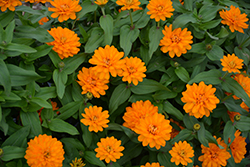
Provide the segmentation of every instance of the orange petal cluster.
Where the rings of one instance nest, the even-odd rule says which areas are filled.
[[[69,18],[73,20],[76,19],[76,14],[74,13],[81,11],[82,7],[79,4],[79,0],[55,0],[50,2],[53,7],[54,5],[54,8],[49,7],[48,10],[54,13],[51,14],[52,19],[53,18],[57,18],[58,16],[58,21],[60,22],[67,21]]]
[[[234,117],[237,115],[242,115],[238,112],[228,111],[227,112],[231,121],[234,122]]]
[[[231,32],[238,31],[242,33],[244,33],[243,29],[247,29],[248,28],[248,24],[244,23],[248,21],[247,14],[243,13],[242,15],[241,12],[239,8],[232,5],[230,7],[230,10],[223,10],[219,12],[220,16],[223,20],[220,22],[223,24],[228,25]]]
[[[163,166],[159,166],[161,165],[157,162],[154,162],[150,164],[148,161],[145,165],[141,165],[140,167],[165,167]]]
[[[4,12],[8,9],[7,8],[12,11],[15,11],[15,7],[18,6],[22,5],[22,2],[19,0],[1,0],[0,3],[1,11]]]
[[[165,18],[170,18],[173,14],[174,9],[172,5],[172,1],[170,0],[150,0],[148,6],[147,4],[147,8],[150,10],[146,13],[151,16],[150,17],[151,19],[155,19],[156,22],[159,22],[160,20],[164,21],[167,19]]]
[[[88,107],[90,108],[85,108],[85,113],[86,114],[82,113],[83,119],[80,120],[84,125],[89,126],[89,131],[95,131],[93,132],[103,131],[103,127],[104,128],[108,127],[107,123],[110,121],[108,119],[109,115],[107,110],[103,111],[102,112],[102,107],[92,106]]]
[[[243,65],[243,61],[245,60],[240,59],[233,53],[232,55],[228,54],[227,56],[223,56],[223,59],[220,59],[221,63],[222,67],[223,65],[222,71],[228,71],[229,73],[233,72],[236,73],[240,73],[239,69],[242,69]]]
[[[165,29],[161,31],[164,35],[163,39],[160,40],[160,44],[158,45],[162,46],[161,49],[162,52],[165,53],[169,52],[169,55],[172,59],[175,55],[178,57],[179,57],[183,54],[187,53],[188,52],[186,51],[191,49],[191,45],[189,45],[193,43],[192,38],[194,37],[192,36],[190,31],[187,31],[187,28],[181,30],[181,28],[179,28],[172,30],[172,25],[171,23],[169,27],[165,26]]]
[[[51,2],[51,0],[25,0],[25,2],[36,3],[42,3]]]
[[[62,163],[64,159],[64,152],[62,143],[55,138],[52,138],[52,136],[49,136],[45,134],[43,135],[39,135],[37,138],[37,136],[33,139],[32,139],[28,142],[28,146],[26,151],[26,155],[23,157],[28,160],[27,161],[27,162],[30,167],[47,167],[51,166],[56,167],[62,167],[63,165]]]
[[[100,142],[97,143],[97,147],[98,146],[95,150],[97,152],[96,157],[100,159],[101,160],[105,160],[107,164],[108,163],[111,161],[116,162],[117,159],[120,159],[121,155],[122,156],[124,155],[121,153],[124,149],[123,145],[122,147],[121,144],[121,140],[119,140],[115,139],[112,135],[112,137],[101,138]]]
[[[52,49],[56,52],[57,52],[59,57],[62,59],[70,57],[72,57],[80,51],[79,46],[80,48],[81,44],[79,41],[80,39],[75,32],[70,30],[67,28],[57,27],[59,28],[51,28],[50,32],[48,29],[49,34],[54,38],[54,41],[48,43],[46,44],[54,46]]]
[[[244,74],[237,74],[232,78],[235,80],[240,84],[249,97],[250,97],[250,78],[247,76],[242,75]],[[240,99],[234,95],[234,97],[233,95],[234,99]]]
[[[102,6],[107,5],[105,4],[109,1],[107,0],[98,0],[94,1],[97,5]]]
[[[192,116],[194,116],[197,118],[201,118],[205,115],[207,117],[209,116],[213,109],[215,109],[217,104],[219,103],[219,100],[214,94],[216,90],[216,88],[212,88],[212,85],[208,85],[207,87],[203,81],[201,81],[198,86],[195,82],[193,85],[186,85],[187,89],[186,91],[182,92],[183,97],[181,98],[181,102],[186,103],[183,107],[186,113],[188,113]]]
[[[70,162],[70,166],[73,167],[84,167],[85,165],[82,160],[82,158],[77,159],[76,157],[74,161],[73,159],[71,164]]]
[[[139,0],[117,0],[116,3],[117,5],[124,6],[120,9],[123,10],[131,10],[129,9],[137,10],[142,9],[138,6],[141,4]]]

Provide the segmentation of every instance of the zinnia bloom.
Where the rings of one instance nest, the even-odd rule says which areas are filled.
[[[185,141],[184,142],[180,141],[177,143],[176,141],[173,148],[172,146],[172,150],[169,151],[170,155],[171,153],[172,159],[171,157],[171,162],[173,162],[177,165],[181,164],[187,166],[187,164],[192,162],[192,159],[191,159],[194,155],[194,151],[190,144]]]
[[[80,70],[79,73],[77,76],[79,80],[80,81],[77,81],[82,88],[82,94],[86,94],[87,92],[91,92],[95,98],[100,98],[100,95],[104,95],[107,93],[104,91],[108,89],[108,85],[106,85],[109,81],[109,80],[102,78],[104,79],[100,79],[99,75],[94,69],[93,71],[93,67],[87,68],[83,67],[81,72]]]
[[[79,46],[80,48],[81,44],[79,41],[80,39],[75,32],[70,30],[67,28],[57,27],[59,28],[53,28],[49,31],[48,29],[48,31],[50,34],[54,39],[55,40],[46,44],[54,46],[52,49],[56,52],[57,52],[60,58],[63,59],[68,57],[72,57],[80,51]]]
[[[44,17],[37,22],[41,25],[42,25],[50,20],[46,17]]]
[[[52,19],[53,18],[57,18],[58,16],[58,21],[60,22],[67,21],[69,18],[73,20],[76,19],[76,14],[74,13],[81,11],[82,7],[79,4],[79,0],[55,0],[50,2],[54,7],[54,8],[49,7],[48,10],[53,12],[55,12],[51,14]]]
[[[36,3],[42,3],[51,2],[51,0],[25,0],[25,2]]]
[[[84,167],[85,165],[82,160],[82,158],[77,159],[76,157],[74,161],[73,159],[71,164],[70,162],[70,166],[73,167]]]
[[[1,0],[0,3],[1,11],[3,12],[7,10],[7,8],[12,11],[15,11],[15,7],[18,6],[22,5],[22,2],[19,0]]]
[[[109,1],[107,0],[98,0],[94,1],[97,5],[102,6],[107,5],[105,4]]]
[[[238,130],[237,130],[234,135],[235,137],[234,141],[232,143],[230,138],[228,139],[228,143],[230,143],[232,144],[230,146],[235,163],[240,163],[245,156],[244,156],[246,153],[247,152],[246,147],[247,144],[245,140],[246,140],[246,138],[239,135],[242,133]]]
[[[231,121],[234,122],[234,117],[237,115],[242,115],[238,112],[228,111],[227,112]]]
[[[146,118],[144,117],[155,115],[153,114],[158,113],[158,107],[153,105],[149,100],[148,100],[144,102],[141,100],[134,103],[132,103],[132,107],[126,107],[126,111],[123,117],[124,121],[123,126],[130,128],[132,130],[134,130],[135,126],[139,124],[140,120]]]
[[[124,57],[125,63],[121,66],[122,70],[123,70],[121,74],[117,74],[120,76],[123,76],[122,81],[128,81],[128,83],[134,82],[133,83],[135,86],[138,85],[138,81],[142,82],[144,77],[146,77],[147,76],[143,73],[147,71],[146,70],[145,63],[140,59],[136,57],[129,57],[131,58],[126,57],[125,59]]]
[[[100,159],[100,160],[104,160],[105,158],[106,163],[109,163],[111,161],[116,162],[117,159],[120,159],[121,155],[122,156],[124,155],[121,153],[124,149],[124,147],[119,145],[121,145],[121,140],[119,140],[115,139],[112,135],[112,137],[101,138],[100,142],[97,143],[98,148],[95,149],[96,153],[97,151],[96,157]]]
[[[156,164],[155,162],[151,164],[148,162],[144,165],[139,166],[142,167],[165,167],[163,166],[159,166],[161,165],[157,162]]]
[[[32,139],[28,142],[28,146],[26,151],[26,155],[23,157],[28,160],[27,161],[28,165],[31,167],[62,167],[63,165],[62,163],[64,159],[64,152],[62,143],[55,138],[52,138],[52,136],[49,136],[45,134],[43,135],[39,135],[37,138],[37,136],[33,139]]]
[[[230,10],[223,10],[219,12],[220,16],[223,20],[222,19],[221,23],[224,24],[228,25],[231,32],[238,31],[242,33],[244,33],[243,29],[247,29],[248,28],[248,24],[244,23],[248,21],[247,14],[243,13],[242,15],[240,9],[235,7],[235,6],[230,5]]]
[[[162,145],[164,147],[166,143],[166,140],[170,140],[172,128],[170,124],[170,121],[165,119],[165,117],[161,114],[156,113],[152,116],[148,116],[144,118],[146,119],[141,119],[139,124],[135,127],[134,131],[138,134],[139,134],[138,139],[140,141],[141,141],[143,146],[147,146],[148,145],[152,148],[154,147],[159,150]]]
[[[103,131],[103,127],[104,128],[108,127],[107,123],[110,121],[107,119],[109,116],[108,111],[106,110],[102,112],[102,107],[92,106],[88,107],[90,108],[85,108],[85,113],[86,114],[82,113],[83,119],[81,119],[81,121],[84,125],[89,126],[89,131],[93,131],[97,132],[99,131]]]
[[[172,59],[175,55],[178,57],[179,57],[183,54],[187,53],[188,52],[186,51],[191,49],[191,45],[189,45],[193,43],[192,38],[194,37],[192,36],[190,31],[187,31],[187,28],[181,30],[181,28],[179,28],[172,30],[172,25],[171,23],[169,27],[165,26],[165,30],[162,30],[162,31],[164,35],[163,39],[160,40],[160,44],[158,45],[162,46],[161,49],[162,52],[165,53],[169,52],[169,55]]]
[[[117,0],[116,3],[121,6],[124,6],[120,9],[123,10],[131,10],[129,9],[137,10],[142,9],[138,6],[141,4],[139,0]]]
[[[240,73],[239,69],[242,69],[243,63],[244,60],[240,59],[233,53],[232,55],[228,54],[227,56],[223,56],[223,59],[220,59],[221,63],[222,67],[223,65],[222,71],[228,71],[229,73],[233,72],[236,73]]]
[[[250,78],[246,76],[245,76],[242,74],[237,74],[232,78],[235,80],[240,84],[249,97],[250,97]],[[234,97],[233,95],[234,99],[239,99],[238,97],[234,95]]]
[[[113,77],[116,77],[118,73],[121,74],[122,70],[121,71],[121,67],[124,63],[124,60],[119,60],[124,56],[124,52],[120,52],[113,46],[106,45],[105,48],[100,47],[96,50],[95,50],[94,54],[90,60],[89,61],[90,64],[97,65],[93,68],[99,73],[100,73],[100,78],[110,79],[108,78],[110,78],[109,71]]]
[[[186,85],[187,89],[185,92],[182,92],[183,97],[181,98],[181,102],[186,103],[183,108],[184,108],[185,112],[191,114],[189,115],[194,116],[197,118],[201,118],[205,115],[207,117],[209,117],[210,113],[214,109],[216,108],[216,104],[220,103],[219,102],[219,100],[214,94],[216,90],[216,88],[212,88],[212,85],[208,85],[207,87],[203,81],[201,81],[198,86],[195,82],[191,87],[190,85]]]
[[[172,1],[170,0],[150,0],[148,6],[147,4],[147,8],[150,10],[146,13],[151,16],[150,17],[151,19],[155,19],[156,22],[159,22],[160,20],[164,21],[167,19],[165,18],[170,18],[173,14],[174,9],[172,5]]]
[[[218,144],[225,148],[221,149],[220,147],[213,143],[209,143],[209,147],[205,147],[204,145],[201,145],[203,155],[201,155],[198,159],[198,160],[203,162],[202,165],[202,167],[217,167],[226,166],[227,164],[227,158],[228,160],[231,156],[229,152],[227,152],[227,146],[222,139],[222,142],[220,137],[217,140]]]

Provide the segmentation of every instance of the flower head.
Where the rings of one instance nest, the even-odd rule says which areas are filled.
[[[223,147],[222,150],[220,147],[213,143],[209,143],[209,147],[205,147],[204,145],[201,145],[203,155],[202,155],[197,159],[200,161],[202,161],[202,166],[220,167],[222,164],[222,166],[226,166],[227,164],[227,158],[228,160],[231,156],[229,152],[227,152],[227,146],[221,138],[218,138],[217,141],[219,145]]]
[[[187,89],[186,91],[182,92],[183,97],[181,99],[183,103],[186,103],[183,108],[184,108],[185,112],[191,114],[189,115],[194,116],[197,118],[201,118],[205,115],[207,117],[209,116],[213,109],[215,109],[217,104],[219,103],[219,100],[214,94],[216,90],[216,88],[212,88],[212,85],[208,85],[207,87],[203,81],[201,81],[198,86],[195,82],[191,87],[190,85],[186,85]]]
[[[235,7],[235,6],[230,5],[230,10],[223,10],[219,12],[220,16],[223,20],[222,19],[221,23],[224,24],[228,25],[231,32],[238,31],[242,33],[244,33],[243,29],[247,29],[248,28],[248,24],[244,23],[248,21],[247,14],[243,13],[242,15],[240,9]]]
[[[105,4],[109,1],[107,0],[96,0],[94,1],[97,5],[102,6],[107,5]]]
[[[52,136],[49,136],[45,134],[43,135],[39,135],[37,138],[37,136],[33,139],[32,139],[28,142],[28,146],[26,151],[26,155],[23,157],[28,160],[27,161],[27,162],[30,167],[46,167],[50,166],[57,167],[62,167],[63,165],[62,163],[64,159],[64,152],[62,143],[55,138],[52,138]]]
[[[148,162],[144,165],[139,166],[142,167],[165,167],[163,166],[159,166],[161,165],[157,162],[155,162],[151,164]]]
[[[158,113],[158,107],[153,105],[149,100],[148,100],[144,102],[141,100],[134,103],[132,103],[132,107],[126,107],[126,111],[123,117],[124,121],[123,126],[127,127],[133,130],[134,130],[135,126],[139,125],[140,119],[144,119],[145,117],[155,115],[153,114]]]
[[[51,2],[51,0],[25,0],[25,2],[36,3],[42,3]]]
[[[42,25],[50,20],[46,17],[44,17],[37,22],[41,25]]]
[[[150,10],[146,13],[151,16],[150,17],[151,19],[155,19],[156,23],[157,22],[161,20],[164,21],[167,19],[165,18],[170,18],[173,14],[174,9],[172,5],[172,1],[170,0],[150,0],[148,6],[147,4],[147,8]]]
[[[156,147],[156,149],[160,149],[161,145],[162,146],[164,147],[166,143],[166,140],[170,140],[172,128],[170,124],[170,121],[165,119],[165,117],[161,114],[156,113],[152,116],[148,116],[144,118],[146,119],[141,119],[139,124],[135,127],[134,131],[138,134],[139,134],[138,139],[140,141],[141,141],[143,146],[145,146],[149,145],[151,148]]]
[[[162,30],[162,31],[164,35],[163,39],[160,40],[160,44],[158,45],[162,46],[161,49],[162,52],[165,53],[169,52],[169,55],[172,59],[175,55],[178,57],[179,57],[183,54],[187,53],[188,52],[186,51],[191,49],[191,45],[189,45],[193,43],[192,38],[194,37],[192,36],[190,31],[187,31],[187,28],[181,30],[181,28],[179,28],[172,30],[172,23],[169,27],[165,26],[165,30]]]
[[[232,78],[235,80],[240,84],[249,97],[250,97],[250,78],[247,76],[242,75],[244,74],[237,74]],[[234,97],[233,95],[234,99],[240,99],[234,95]]]
[[[100,78],[110,79],[108,78],[110,78],[109,71],[113,77],[116,77],[119,72],[119,74],[122,72],[121,67],[124,63],[124,60],[119,60],[124,56],[124,52],[120,52],[113,46],[106,45],[105,48],[99,47],[95,52],[91,59],[90,58],[89,63],[96,65],[94,68],[99,74],[100,72]]]
[[[119,145],[121,145],[121,140],[119,140],[115,139],[112,135],[112,137],[101,138],[100,142],[97,143],[97,147],[98,146],[95,150],[97,152],[96,157],[100,159],[100,160],[104,160],[105,158],[106,163],[109,163],[111,161],[116,162],[117,159],[120,159],[121,155],[122,156],[124,155],[121,153],[124,149],[124,147]]]
[[[232,152],[232,153],[235,163],[240,163],[245,156],[244,156],[246,153],[247,152],[246,147],[247,144],[245,140],[246,140],[246,138],[239,135],[242,133],[238,130],[237,130],[234,135],[235,137],[234,141],[231,143],[230,148]],[[230,144],[231,140],[229,137],[229,142]]]
[[[194,155],[194,151],[190,144],[185,141],[184,142],[180,141],[177,143],[176,141],[173,148],[172,146],[172,150],[169,151],[170,155],[171,153],[172,159],[171,157],[171,162],[173,162],[177,165],[181,164],[187,166],[187,164],[192,162],[192,159],[189,158],[192,158]]]
[[[81,72],[80,70],[79,73],[77,76],[79,80],[80,81],[77,81],[82,88],[82,94],[86,94],[87,92],[91,92],[95,98],[100,98],[100,95],[104,95],[107,93],[104,91],[108,89],[108,85],[106,85],[109,81],[109,80],[102,78],[104,79],[100,79],[99,74],[94,69],[93,71],[93,67],[87,68],[83,67]]]
[[[125,61],[121,68],[122,68],[122,73],[117,75],[122,76],[123,76],[122,81],[128,81],[128,83],[134,82],[133,83],[135,86],[138,85],[138,81],[141,82],[142,82],[144,77],[146,77],[147,76],[143,73],[147,71],[146,70],[145,63],[140,59],[136,57],[131,57],[129,59],[128,57],[124,58]]]
[[[121,6],[124,6],[120,9],[123,10],[131,10],[129,9],[137,10],[142,9],[138,6],[141,4],[139,0],[117,0],[116,3]]]
[[[1,11],[3,12],[7,10],[7,8],[12,11],[15,11],[15,7],[18,6],[22,5],[22,2],[19,0],[1,0],[0,3]]]
[[[52,49],[56,52],[57,52],[60,58],[63,59],[68,57],[72,57],[80,51],[79,46],[80,48],[81,44],[79,41],[80,39],[75,32],[70,30],[67,28],[57,27],[59,28],[53,28],[49,31],[48,29],[48,31],[50,34],[54,39],[55,40],[46,44],[54,46]]]
[[[222,71],[228,71],[229,73],[233,72],[236,73],[240,73],[239,69],[242,69],[243,63],[244,60],[240,59],[233,53],[232,55],[228,54],[227,56],[223,56],[223,59],[220,59],[221,63],[222,67],[223,65]]]
[[[97,132],[99,131],[103,131],[103,127],[104,128],[108,127],[107,123],[110,121],[108,119],[109,115],[107,110],[103,111],[102,112],[102,107],[92,106],[88,107],[90,108],[85,108],[85,113],[86,114],[82,113],[83,119],[81,119],[81,121],[84,125],[89,126],[89,131],[93,131]]]
[[[79,0],[55,0],[50,2],[53,7],[54,5],[54,8],[49,7],[48,10],[53,12],[55,12],[51,14],[52,19],[53,18],[57,18],[58,16],[58,21],[60,22],[67,21],[69,18],[73,20],[76,19],[76,14],[74,13],[81,11],[82,7],[79,4]]]
[[[82,158],[77,159],[76,157],[74,161],[73,159],[71,164],[70,162],[70,166],[73,167],[84,167],[85,165],[82,160]]]

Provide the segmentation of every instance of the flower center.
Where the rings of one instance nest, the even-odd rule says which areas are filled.
[[[215,153],[214,152],[211,156],[212,159],[216,159],[218,155]]]
[[[61,42],[64,43],[66,43],[64,42],[68,39],[66,37],[62,36],[61,38]]]
[[[110,66],[111,65],[110,60],[109,58],[105,58],[107,59],[103,59],[103,62],[108,66]]]
[[[160,6],[157,6],[156,10],[158,11],[162,11],[163,10],[163,6],[162,5],[158,5]]]
[[[136,69],[135,68],[130,66],[128,69],[128,72],[131,74],[136,72]]]
[[[203,92],[203,94],[199,94],[196,98],[196,105],[198,102],[198,104],[202,103],[207,100],[207,99],[204,94]]]
[[[113,149],[111,148],[113,147],[108,146],[107,145],[107,149],[106,149],[109,154]]]
[[[95,115],[93,118],[93,121],[96,121],[97,119],[97,117]]]
[[[50,156],[50,155],[49,151],[45,151],[44,154],[44,156],[47,160]]]
[[[182,39],[175,35],[172,35],[171,39],[172,43],[179,43],[181,40]]]
[[[130,5],[133,1],[134,0],[126,0],[127,5]]]
[[[185,155],[185,151],[183,150],[181,150],[179,154],[180,156],[184,157]]]
[[[228,64],[230,68],[233,68],[237,65],[233,62],[235,61],[230,61],[232,62],[228,62],[230,63]]]
[[[154,125],[149,125],[148,132],[151,134],[156,135],[157,133],[158,128]]]
[[[69,6],[66,4],[64,4],[60,6],[63,10],[65,10],[69,9]]]
[[[90,85],[94,85],[95,87],[96,83],[96,80],[94,78],[90,77],[89,77],[87,81]]]

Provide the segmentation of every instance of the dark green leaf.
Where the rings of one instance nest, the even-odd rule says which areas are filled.
[[[59,98],[62,98],[64,94],[65,90],[66,85],[65,87],[65,85],[67,81],[68,76],[67,75],[64,71],[60,71],[57,69],[55,69],[53,73],[53,79],[55,83],[56,87],[57,95],[58,93]]]
[[[52,87],[44,87],[40,88],[40,90],[36,95],[35,93],[35,97],[40,98],[44,100],[47,100],[51,98],[55,98],[57,96],[56,91],[56,90],[55,86],[50,86]]]
[[[196,43],[192,45],[192,49],[188,52],[191,52],[201,54],[205,54],[206,52],[206,45],[203,43]]]
[[[157,159],[161,165],[163,165],[165,167],[176,167],[176,165],[174,163],[170,162],[171,156],[168,152],[164,153],[165,152],[161,152],[157,154]]]
[[[148,23],[150,19],[149,15],[147,14],[148,10],[147,8],[145,9],[144,10],[144,11],[142,15],[139,20],[135,23],[135,26],[138,28],[144,28]]]
[[[27,57],[27,61],[33,61],[41,57],[45,56],[50,52],[53,47],[54,46],[50,46],[46,44],[45,44],[43,45],[42,45],[38,47],[36,47],[37,52],[36,53],[28,54]]]
[[[190,84],[197,82],[196,83],[202,82],[200,81],[204,81],[207,84],[211,84],[216,85],[221,83],[223,81],[219,78],[221,77],[221,72],[219,70],[213,69],[209,71],[202,72],[197,75],[187,83]]]
[[[5,42],[8,44],[12,41],[13,37],[13,33],[15,28],[15,20],[13,20],[13,21],[9,23],[10,24],[6,27],[5,31],[7,35],[6,34],[6,38]]]
[[[234,134],[236,130],[234,126],[233,125],[232,121],[227,121],[227,122],[224,128],[223,133],[223,140],[224,140],[226,144],[231,144],[229,143],[228,142],[228,138],[232,139],[231,140],[231,142],[233,142],[235,137]]]
[[[60,113],[62,114],[58,115],[57,119],[58,118],[59,118],[63,120],[65,120],[75,114],[79,109],[79,108],[83,101],[79,101],[75,102],[72,102],[67,104],[60,108]]]
[[[163,103],[164,111],[171,115],[175,116],[177,119],[182,120],[183,120],[183,114],[169,102],[167,101],[166,101]]]
[[[9,10],[8,11],[0,14],[0,25],[4,27],[8,25],[13,19],[15,14],[16,13]],[[0,42],[2,42],[1,39]]]
[[[182,141],[189,139],[192,135],[193,131],[186,129],[184,129],[180,131],[178,135],[176,135],[171,141],[172,146],[175,142]]]
[[[11,83],[10,74],[6,65],[4,61],[0,59],[0,86],[1,84],[4,88],[7,95],[9,95],[11,91]]]
[[[101,46],[102,43],[104,39],[103,31],[102,28],[98,27],[94,27],[91,32],[91,34],[84,48],[85,48],[85,53],[91,53],[95,51],[95,49],[96,49],[100,46]]]
[[[199,14],[198,15],[200,19],[204,22],[207,22],[212,20],[216,17],[217,13],[218,10],[222,8],[222,6],[216,6],[208,5],[204,5],[204,7],[203,5],[199,11]]]
[[[99,5],[97,5],[89,0],[85,0],[81,5],[82,9],[81,11],[77,13],[77,16],[76,21],[79,17],[79,19],[81,18],[86,14],[90,12],[96,11],[96,10],[98,6]]]
[[[207,57],[211,60],[214,61],[222,59],[224,55],[223,49],[217,45],[213,45],[211,50],[206,52]]]
[[[177,95],[177,93],[172,91],[172,92],[164,90],[159,90],[161,91],[157,91],[152,97],[156,100],[162,100],[175,98]]]
[[[86,54],[85,53],[82,53],[75,55],[72,57],[70,57],[64,60],[65,66],[63,67],[63,71],[67,74],[69,74],[67,75],[71,74],[84,62],[86,58]]]
[[[105,15],[107,16],[101,16],[100,21],[100,25],[101,27],[104,31],[104,43],[102,44],[107,45],[111,45],[111,43],[113,39],[113,18],[109,15]]]
[[[250,117],[247,117],[242,115],[239,117],[241,117],[239,121],[235,121],[235,127],[241,131],[249,131],[250,129]]]
[[[9,161],[15,159],[23,158],[25,154],[26,149],[24,148],[13,146],[6,146],[2,148],[4,153],[3,154],[1,158],[4,161]]]
[[[106,167],[106,166],[100,159],[96,157],[96,153],[92,151],[85,151],[84,154],[84,159],[88,162],[94,165],[96,165],[102,167]]]
[[[14,43],[11,43],[7,44],[4,48],[5,50],[14,51],[20,52],[23,53],[33,53],[37,52],[37,50],[33,48],[26,45]]]
[[[175,70],[176,75],[184,82],[187,83],[190,79],[189,74],[185,68],[183,67],[177,67]]]
[[[77,129],[72,125],[60,119],[56,118],[57,119],[52,119],[48,124],[49,129],[52,131],[58,132],[67,133],[71,135],[78,135],[79,133]]]
[[[203,122],[198,123],[200,124],[200,128],[197,132],[197,135],[198,139],[202,145],[203,144],[205,147],[209,147],[208,142],[208,141],[205,136],[206,133],[205,128]]]
[[[34,103],[35,103],[41,107],[48,108],[48,109],[52,109],[52,107],[51,103],[49,103],[45,100],[41,98],[35,97],[33,97],[30,101]]]
[[[185,13],[183,14],[178,16],[173,22],[173,27],[171,28],[175,29],[180,27],[181,28],[185,25],[190,22],[195,23],[197,22],[197,20],[193,14],[194,13]]]

